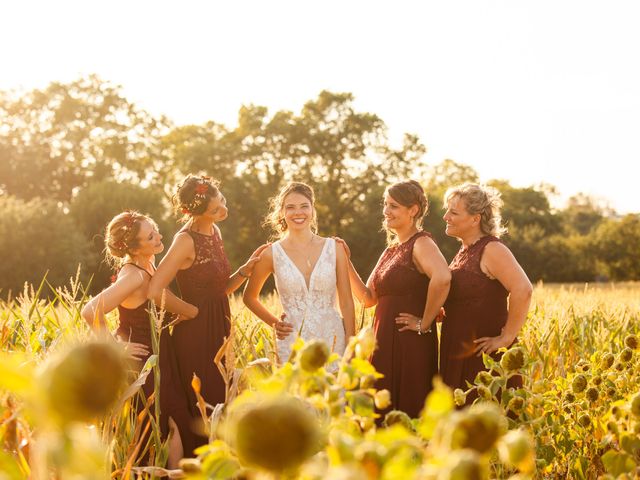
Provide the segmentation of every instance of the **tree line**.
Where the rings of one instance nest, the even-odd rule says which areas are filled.
[[[25,282],[38,284],[46,271],[48,282],[60,286],[75,274],[79,263],[84,282],[92,275],[92,291],[104,288],[112,273],[102,262],[103,228],[113,215],[129,207],[151,215],[159,224],[166,246],[179,225],[170,204],[173,187],[187,173],[204,173],[219,179],[230,208],[230,216],[221,226],[228,256],[235,266],[270,235],[262,226],[269,199],[283,184],[293,179],[310,183],[316,191],[320,234],[342,236],[352,247],[354,265],[362,272],[370,272],[384,245],[385,237],[381,229],[381,200],[385,186],[404,177],[419,180],[429,195],[430,211],[424,222],[449,261],[458,249],[458,243],[444,234],[442,197],[448,186],[480,179],[474,168],[447,159],[433,166],[424,162],[425,147],[416,135],[406,134],[400,147],[390,146],[384,121],[375,114],[355,110],[352,93],[321,92],[297,113],[285,110],[270,113],[265,106],[242,105],[234,128],[212,121],[197,125],[175,125],[166,117],[153,116],[123,96],[121,88],[94,75],[68,83],[53,82],[47,88],[18,93],[0,91],[0,250],[5,258],[0,263],[0,294],[20,291]],[[572,197],[564,209],[553,209],[549,202],[554,187],[543,185],[518,188],[498,179],[487,182],[501,190],[505,204],[503,215],[510,233],[503,237],[533,281],[562,282],[640,279],[640,214],[619,215],[584,194]]]

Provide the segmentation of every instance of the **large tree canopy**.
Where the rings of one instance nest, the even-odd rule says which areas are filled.
[[[125,99],[119,87],[102,81],[96,75],[67,84],[54,82],[43,90],[34,90],[18,96],[5,93],[0,98],[0,116],[2,123],[0,130],[0,189],[22,199],[43,197],[66,201],[71,199],[75,190],[89,182],[114,177],[139,181],[143,179],[148,165],[147,159],[153,152],[160,136],[167,128],[166,120],[154,118]]]
[[[426,149],[417,136],[406,134],[401,145],[389,145],[384,121],[375,114],[356,110],[353,94],[324,91],[304,104],[299,112],[284,110],[270,112],[266,107],[248,104],[239,108],[237,125],[227,126],[212,120],[199,125],[172,126],[166,118],[155,118],[123,97],[120,87],[91,76],[67,84],[57,83],[19,95],[0,91],[0,195],[4,197],[5,212],[0,219],[6,235],[0,237],[1,246],[28,256],[29,247],[36,249],[53,279],[64,279],[74,273],[78,262],[82,262],[89,274],[98,272],[96,288],[103,287],[108,273],[99,269],[100,236],[109,217],[128,207],[151,213],[161,225],[167,245],[177,227],[169,203],[176,184],[188,173],[203,173],[217,178],[228,201],[231,216],[221,224],[227,253],[235,266],[271,234],[261,226],[270,200],[288,180],[309,182],[316,192],[320,234],[342,236],[352,247],[354,265],[366,277],[385,246],[380,202],[385,188],[395,181],[408,178],[419,179],[429,196],[430,212],[424,222],[448,260],[453,257],[460,243],[444,234],[443,195],[448,187],[465,182],[479,182],[480,176],[473,168],[450,159],[428,164],[425,160]],[[597,278],[640,279],[635,250],[640,241],[636,215],[619,219],[614,212],[584,194],[573,197],[565,209],[555,210],[549,200],[554,188],[547,185],[518,188],[503,180],[487,182],[500,190],[504,201],[503,215],[510,233],[503,237],[533,281],[587,281]],[[24,280],[33,280],[38,276],[19,268],[13,277],[7,277],[1,288],[20,288]],[[10,229],[14,223],[33,241],[29,243]],[[21,210],[35,222],[18,222]],[[40,204],[46,217],[36,215]],[[40,262],[34,271],[43,272]]]

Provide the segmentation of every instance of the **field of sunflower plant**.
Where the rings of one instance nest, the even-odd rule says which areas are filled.
[[[0,304],[0,479],[45,478],[78,479],[129,478],[266,478],[343,479],[406,478],[437,479],[639,478],[640,470],[640,284],[537,286],[528,320],[518,346],[506,352],[499,364],[486,357],[487,368],[466,391],[449,389],[437,381],[420,417],[412,420],[399,411],[378,419],[375,408],[387,406],[390,393],[373,389],[377,374],[367,359],[375,346],[370,326],[372,311],[359,312],[359,332],[340,359],[322,343],[298,343],[291,361],[277,368],[270,329],[255,320],[236,298],[232,301],[232,336],[215,359],[227,383],[227,402],[214,408],[200,402],[203,424],[211,442],[197,451],[197,457],[183,460],[179,471],[165,469],[167,453],[154,420],[158,397],[145,400],[136,391],[147,375],[158,375],[154,354],[139,376],[132,376],[120,347],[95,337],[78,314],[85,300],[83,286],[73,281],[48,301],[28,287],[21,295]],[[458,409],[472,389],[480,396],[473,407]],[[523,388],[508,389],[507,380],[516,373],[523,376]],[[161,311],[150,318],[155,328],[162,323]],[[279,308],[276,296],[266,299],[276,313]],[[336,361],[337,373],[329,373],[326,365]],[[156,335],[153,352],[159,349]],[[198,392],[197,378],[192,386]]]

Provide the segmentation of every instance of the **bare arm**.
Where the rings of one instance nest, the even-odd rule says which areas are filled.
[[[144,285],[145,279],[142,272],[138,271],[129,271],[125,272],[121,272],[116,281],[116,282],[91,299],[84,307],[81,312],[82,316],[92,328],[98,332],[107,333],[107,328],[105,320],[105,315],[114,309],[135,292]]]
[[[228,295],[236,291],[242,284],[245,280],[252,276],[255,265],[259,260],[262,253],[270,244],[263,244],[254,251],[248,260],[231,275],[226,286],[226,293]]]
[[[516,338],[525,322],[530,304],[533,288],[527,276],[509,249],[500,242],[490,242],[485,248],[481,261],[481,267],[487,275],[498,280],[509,293],[509,304],[507,321],[501,334],[497,337],[484,337],[476,340],[478,353],[491,353],[502,347],[509,347]]]
[[[184,320],[193,318],[197,316],[199,311],[197,307],[191,304],[186,302],[177,296],[169,289],[165,288],[161,296],[153,298],[153,301],[159,306],[164,304],[164,308],[168,311],[179,315],[179,320]]]
[[[445,259],[434,241],[427,237],[422,237],[415,241],[413,252],[413,260],[418,269],[430,278],[427,294],[427,298],[422,318],[420,322],[412,315],[404,313],[399,314],[395,322],[403,326],[399,331],[410,330],[418,330],[419,325],[421,332],[428,331],[431,327],[446,299],[449,291],[451,279],[451,275]]]
[[[342,315],[346,337],[347,339],[355,334],[355,311],[350,283],[349,272],[349,261],[343,248],[336,248],[336,268],[337,288],[340,310]]]
[[[160,299],[164,290],[171,282],[175,277],[178,271],[189,267],[193,262],[195,258],[195,247],[192,239],[185,233],[179,233],[175,238],[169,250],[159,265],[149,284],[148,298],[155,300]]]
[[[353,265],[350,259],[350,250],[346,243],[341,239],[337,237],[334,237],[338,246],[342,246],[347,258],[347,263],[349,278],[353,294],[364,306],[366,308],[377,305],[378,298],[373,285],[373,272],[365,284]],[[379,258],[378,263],[381,262]]]
[[[272,247],[268,246],[264,251],[254,267],[253,272],[245,288],[243,295],[243,302],[255,315],[267,324],[275,328],[279,339],[286,338],[293,330],[293,326],[279,319],[270,312],[261,302],[259,298],[260,293],[263,286],[268,277],[273,273],[273,258]]]
[[[132,295],[140,288],[144,287],[146,278],[141,271],[128,270],[120,273],[115,283],[103,291],[87,303],[81,312],[82,316],[98,335],[110,335],[105,320],[105,315],[114,309]],[[147,346],[143,344],[120,340],[128,354],[134,358],[141,359],[148,355],[149,351]]]

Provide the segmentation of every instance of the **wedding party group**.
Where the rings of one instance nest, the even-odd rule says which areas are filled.
[[[164,320],[172,328],[162,328],[159,335],[160,405],[160,429],[169,446],[169,468],[176,468],[178,461],[208,440],[193,426],[201,417],[191,383],[195,373],[201,382],[200,395],[212,406],[225,402],[225,382],[213,359],[231,332],[229,296],[246,282],[242,298],[247,308],[275,331],[275,350],[281,364],[290,358],[295,339],[323,340],[332,351],[341,355],[356,330],[354,297],[366,308],[375,307],[373,326],[377,346],[369,360],[382,376],[374,387],[390,391],[391,405],[381,415],[394,408],[417,418],[437,374],[449,387],[465,389],[484,368],[483,353],[499,358],[501,348],[513,346],[526,319],[533,288],[523,269],[500,238],[503,233],[500,192],[488,186],[468,183],[450,188],[444,197],[446,234],[460,240],[460,249],[448,265],[430,233],[423,230],[423,220],[428,211],[428,199],[419,182],[410,179],[387,186],[382,201],[383,226],[388,244],[365,282],[351,261],[351,246],[338,237],[322,237],[318,232],[314,190],[302,182],[289,182],[272,198],[265,224],[274,231],[274,241],[260,246],[234,273],[226,256],[218,223],[225,220],[230,212],[218,183],[209,177],[189,175],[176,187],[173,204],[185,221],[157,268],[154,257],[163,251],[162,237],[153,219],[131,210],[116,215],[105,228],[106,257],[118,271],[113,283],[84,306],[82,315],[97,332],[114,336],[141,368],[152,353],[152,324],[149,317],[153,304],[169,312]],[[275,314],[259,295],[264,285],[272,274],[283,313]],[[118,330],[109,333],[105,315],[118,309]],[[142,388],[147,398],[155,391],[152,374]],[[168,286],[175,280],[179,294],[173,293]],[[337,369],[335,362],[326,367],[329,371]],[[435,322],[442,322],[439,336]]]

